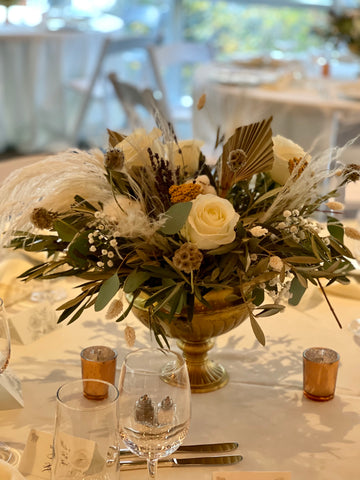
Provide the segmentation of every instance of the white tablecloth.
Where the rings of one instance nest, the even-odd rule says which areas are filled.
[[[319,291],[314,289],[305,299],[301,307],[288,309],[280,315],[259,320],[268,340],[264,348],[257,343],[248,322],[218,339],[211,355],[225,365],[230,375],[230,382],[225,388],[211,393],[193,394],[191,428],[187,439],[187,443],[239,441],[239,451],[244,458],[241,464],[225,468],[229,470],[277,470],[292,471],[292,480],[358,480],[360,471],[359,455],[360,447],[360,342],[348,329],[349,323],[359,315],[359,300],[330,295],[331,300],[343,323],[343,329],[339,329]],[[22,451],[31,428],[53,432],[56,390],[60,385],[81,375],[79,354],[81,349],[92,344],[106,344],[118,350],[118,370],[124,356],[129,350],[124,341],[123,332],[124,325],[105,319],[104,314],[90,311],[72,325],[65,325],[27,345],[13,344],[10,368],[21,379],[25,407],[0,412],[1,440]],[[304,398],[302,392],[302,351],[309,346],[323,346],[332,348],[339,352],[341,358],[335,399],[325,403],[317,403]],[[225,467],[193,467],[159,470],[159,479],[187,479],[210,480],[213,472]],[[148,331],[131,316],[124,323],[135,327],[137,334],[136,347],[148,345],[152,342]],[[132,471],[121,474],[121,480],[145,478],[146,472]]]
[[[17,151],[27,153],[39,151],[56,151],[72,146],[70,139],[76,116],[79,109],[81,98],[71,95],[67,86],[72,78],[90,76],[104,37],[103,33],[90,31],[84,32],[67,30],[52,32],[40,26],[36,28],[10,26],[3,27],[0,31],[0,151],[10,147],[16,147]]]
[[[255,75],[249,76],[249,72],[231,66],[219,64],[212,64],[199,67],[194,78],[194,96],[197,100],[202,94],[206,94],[207,100],[205,108],[199,111],[194,107],[194,137],[205,141],[209,149],[213,147],[216,137],[216,129],[220,126],[220,131],[227,137],[233,133],[234,128],[273,116],[273,133],[282,135],[293,140],[308,151],[314,146],[320,151],[344,142],[360,133],[360,101],[352,100],[341,95],[342,87],[345,81],[322,78],[303,79],[297,82],[291,81],[291,71],[272,72],[258,71],[258,82]],[[262,75],[268,84],[262,83]],[[349,135],[348,129],[353,129]]]

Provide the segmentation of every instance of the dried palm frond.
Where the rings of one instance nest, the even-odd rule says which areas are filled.
[[[261,121],[237,128],[232,136],[228,139],[223,148],[221,163],[220,186],[220,193],[224,198],[232,185],[239,181],[248,179],[257,173],[270,170],[273,163],[273,148],[271,124],[272,117]]]

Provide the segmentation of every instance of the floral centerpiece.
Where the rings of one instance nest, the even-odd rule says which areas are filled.
[[[149,316],[151,328],[160,344],[168,343],[164,322],[170,324],[178,315],[186,313],[183,322],[191,324],[196,308],[211,309],[211,293],[222,291],[226,306],[243,305],[259,343],[266,344],[259,318],[282,311],[286,302],[296,306],[310,283],[320,287],[325,296],[326,284],[349,281],[346,275],[353,269],[352,254],[344,244],[344,234],[359,239],[359,231],[344,227],[336,215],[344,207],[334,199],[338,190],[348,183],[360,179],[360,164],[344,166],[341,162],[341,148],[332,152],[332,166],[329,168],[329,151],[312,157],[292,141],[280,136],[273,137],[270,119],[240,127],[224,142],[218,134],[217,143],[223,150],[217,162],[210,166],[201,152],[201,141],[179,141],[166,123],[148,133],[140,129],[127,136],[109,130],[109,145],[106,151],[96,150],[88,151],[70,150],[13,173],[0,190],[2,245],[31,252],[45,252],[48,258],[22,274],[23,280],[79,277],[79,294],[62,305],[59,321],[74,322],[88,308],[107,309],[107,315],[121,322],[140,298]],[[328,218],[324,224],[314,218],[321,213]],[[124,305],[121,292],[126,292],[129,303]]]

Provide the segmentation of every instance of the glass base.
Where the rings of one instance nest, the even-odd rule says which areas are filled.
[[[334,394],[333,394],[326,396],[316,396],[309,393],[304,390],[303,392],[305,397],[309,398],[308,399],[320,402],[323,402],[328,401],[334,398]]]
[[[15,466],[17,465],[20,459],[20,454],[15,450],[7,445],[6,443],[0,442],[0,460]]]

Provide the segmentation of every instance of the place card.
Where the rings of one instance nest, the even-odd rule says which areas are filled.
[[[24,403],[22,393],[21,383],[18,377],[8,368],[0,375],[0,410],[8,410],[13,409],[20,408],[24,407]]]
[[[29,433],[25,447],[18,468],[21,474],[28,476],[32,475],[45,480],[50,480],[51,476],[52,445],[53,439],[53,435],[47,432],[43,432],[33,429],[31,429]]]
[[[213,472],[213,480],[291,480],[291,472],[281,471],[234,471],[230,472]]]
[[[53,435],[47,432],[31,429],[18,467],[19,472],[26,477],[34,477],[45,480],[50,480],[53,451]],[[73,454],[68,458],[63,458],[59,466],[64,468],[63,475],[60,470],[59,478],[68,478],[69,474],[69,469],[73,468],[75,472],[77,462],[81,462],[82,466],[87,462],[86,468],[90,471],[91,468],[99,462],[103,462],[97,451],[95,442],[82,438],[75,437],[62,432],[60,442],[65,445],[71,446],[70,450]]]
[[[33,342],[42,336],[58,328],[57,321],[57,315],[54,307],[49,301],[35,302],[28,300],[13,305],[8,311],[8,320],[12,341],[15,343],[28,344]]]

